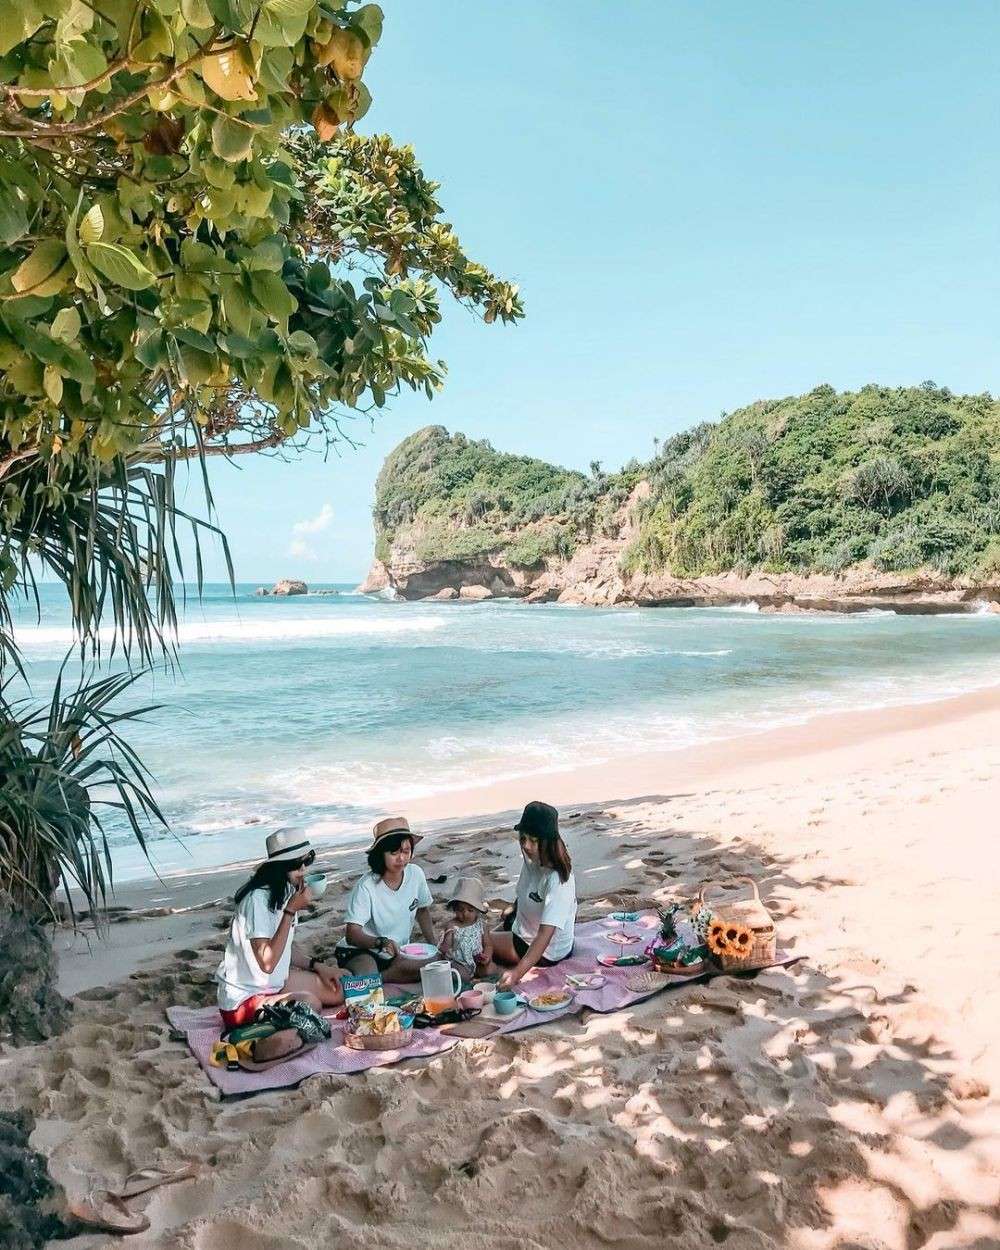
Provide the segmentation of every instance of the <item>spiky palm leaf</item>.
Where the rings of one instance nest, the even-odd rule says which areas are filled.
[[[9,701],[12,678],[0,685],[0,890],[15,908],[39,915],[51,913],[51,896],[60,885],[73,913],[72,889],[77,888],[94,914],[103,908],[114,871],[104,822],[109,811],[121,812],[144,851],[149,826],[166,823],[151,793],[149,773],[117,729],[155,709],[152,705],[116,711],[111,706],[142,674],[127,672],[97,679],[84,675],[67,694],[61,669],[48,705],[36,706],[24,700]]]
[[[200,537],[212,533],[221,543],[231,583],[235,580],[226,539],[219,528],[182,510],[175,499],[175,464],[169,460],[159,472],[147,466],[125,467],[121,459],[100,470],[83,462],[76,477],[55,487],[48,481],[45,466],[36,460],[8,475],[7,483],[20,494],[21,508],[8,533],[0,535],[0,557],[7,556],[9,587],[0,586],[0,661],[16,662],[11,615],[11,594],[37,598],[35,568],[53,575],[67,589],[73,624],[85,649],[99,656],[102,650],[101,624],[105,624],[112,654],[117,647],[146,663],[168,646],[177,622],[177,579],[184,576],[184,561],[178,535],[178,522],[190,528],[195,564],[195,582],[199,595],[204,585]]]

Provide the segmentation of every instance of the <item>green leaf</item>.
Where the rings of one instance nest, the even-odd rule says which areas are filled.
[[[140,337],[135,349],[136,359],[147,368],[152,370],[165,362],[166,358],[163,343],[163,331],[158,328],[147,333],[144,337]]]
[[[191,26],[197,29],[205,29],[211,27],[214,21],[212,12],[206,0],[180,0],[180,9],[185,21]]]
[[[317,356],[318,352],[317,344],[313,336],[302,330],[298,330],[289,335],[288,342],[289,347],[297,354],[301,354],[311,358]]]
[[[53,404],[57,405],[61,402],[63,391],[63,380],[58,368],[52,365],[47,365],[43,373],[43,388],[46,394]]]
[[[350,16],[351,24],[363,30],[371,45],[377,44],[381,36],[383,28],[383,11],[378,4],[366,4]]]
[[[79,225],[78,236],[81,244],[86,245],[98,242],[102,238],[105,227],[104,213],[99,203],[95,203],[84,216]]]
[[[28,39],[42,24],[44,17],[37,6],[29,0],[19,3],[4,0],[0,5],[0,55],[5,55],[19,44]]]
[[[25,235],[28,229],[28,218],[26,208],[13,187],[9,188],[0,187],[0,243],[9,246]]]
[[[288,18],[293,18],[308,15],[315,6],[315,0],[265,0],[263,9],[282,21]]]
[[[251,153],[256,130],[253,126],[233,118],[220,114],[215,117],[211,132],[212,149],[216,156],[229,163],[235,163],[245,160]]]
[[[252,272],[261,271],[281,272],[284,262],[284,249],[280,240],[272,238],[263,240],[255,247],[241,254],[241,259],[248,270]]]
[[[303,38],[308,20],[308,13],[294,14],[282,17],[265,7],[261,11],[254,33],[255,41],[267,48],[294,47]]]
[[[262,323],[261,315],[252,307],[243,283],[237,278],[223,275],[219,282],[226,322],[239,334],[252,338]]]
[[[258,271],[250,275],[251,289],[254,297],[261,308],[274,320],[285,320],[297,310],[298,304],[278,274],[268,271]]]
[[[81,320],[79,312],[74,306],[60,309],[53,320],[50,331],[52,337],[65,343],[71,343],[78,337],[81,327]]]
[[[175,339],[205,353],[212,354],[216,351],[216,342],[207,335],[196,330],[184,327],[177,327],[172,332]]]
[[[64,269],[67,257],[67,250],[62,240],[47,239],[39,243],[11,276],[11,283],[16,292],[42,296],[56,293],[64,284],[66,276]]]
[[[113,284],[135,291],[146,289],[156,282],[156,276],[146,267],[135,253],[122,245],[97,242],[86,247],[86,256],[97,270]]]

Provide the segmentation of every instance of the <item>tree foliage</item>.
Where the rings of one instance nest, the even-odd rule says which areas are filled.
[[[951,576],[995,580],[1000,566],[1000,404],[990,396],[955,396],[929,382],[915,388],[866,387],[852,394],[822,386],[805,395],[755,404],[657,443],[656,456],[644,466],[633,461],[618,473],[593,472],[591,478],[524,457],[510,456],[434,426],[405,440],[388,458],[379,479],[375,515],[379,553],[384,557],[403,526],[412,526],[417,556],[424,559],[469,559],[497,553],[516,565],[532,566],[551,555],[566,555],[581,541],[621,533],[624,506],[641,480],[648,484],[630,511],[635,533],[622,557],[623,570],[697,575],[729,571],[839,572],[864,563],[889,572],[930,568]]]
[[[0,13],[0,587],[30,578],[29,551],[70,586],[78,625],[92,632],[102,606],[113,604],[118,625],[147,651],[173,613],[177,515],[169,466],[182,459],[272,451],[313,433],[336,440],[345,414],[378,408],[401,386],[435,391],[445,368],[426,351],[443,287],[488,320],[514,321],[523,313],[516,288],[466,257],[412,151],[383,136],[360,138],[351,129],[371,102],[363,73],[383,27],[379,6],[339,0],[27,0]],[[92,515],[100,509],[131,536],[127,560],[95,542]],[[145,607],[136,579],[153,584],[153,607]]]

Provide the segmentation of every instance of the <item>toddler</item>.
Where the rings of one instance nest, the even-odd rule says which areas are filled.
[[[492,940],[486,924],[489,907],[485,899],[482,885],[477,878],[466,877],[459,879],[446,907],[453,915],[454,923],[446,929],[441,944],[442,954],[448,958],[467,981],[487,975],[493,968]]]

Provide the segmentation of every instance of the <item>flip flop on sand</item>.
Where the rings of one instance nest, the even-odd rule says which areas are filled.
[[[122,1199],[106,1190],[101,1190],[93,1193],[89,1198],[69,1203],[69,1213],[76,1221],[94,1230],[122,1235],[138,1234],[149,1229],[150,1220],[140,1213],[130,1211]]]
[[[116,1196],[123,1200],[134,1198],[160,1187],[195,1178],[199,1171],[192,1163],[179,1169],[174,1170],[152,1166],[142,1168],[129,1175]]]

